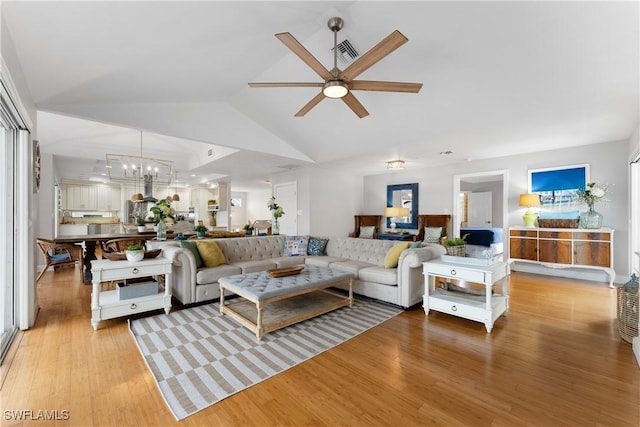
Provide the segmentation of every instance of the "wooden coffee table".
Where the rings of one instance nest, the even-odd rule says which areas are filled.
[[[256,334],[258,341],[267,333],[291,325],[345,306],[351,307],[353,303],[352,281],[354,277],[349,273],[344,273],[316,266],[306,266],[299,274],[282,277],[273,277],[267,272],[259,272],[220,278],[220,314],[228,315]],[[345,284],[349,285],[348,295],[333,291],[327,288]],[[225,290],[243,298],[226,301],[224,295]]]

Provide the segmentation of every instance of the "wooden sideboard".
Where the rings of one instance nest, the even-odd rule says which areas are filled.
[[[614,230],[609,228],[591,229],[547,228],[535,228],[518,226],[509,228],[509,264],[515,261],[535,263],[554,268],[566,268],[575,267],[591,269],[599,269],[605,271],[609,277],[609,286],[613,287],[615,276],[613,265],[613,240]]]

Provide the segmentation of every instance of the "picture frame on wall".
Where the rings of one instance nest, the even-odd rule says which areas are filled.
[[[569,205],[578,202],[578,197],[580,190],[584,190],[589,181],[590,171],[589,164],[578,164],[560,167],[554,167],[539,169],[532,169],[528,171],[528,192],[541,195],[540,196],[542,206],[551,206],[555,207]]]

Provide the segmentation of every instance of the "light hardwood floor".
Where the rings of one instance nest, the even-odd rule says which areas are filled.
[[[250,426],[290,425],[497,426],[640,426],[640,372],[629,344],[619,338],[616,323],[616,293],[604,284],[518,273],[510,275],[511,307],[508,317],[498,319],[491,334],[487,334],[482,324],[433,312],[427,318],[421,308],[412,309],[355,338],[300,365],[229,398],[178,423],[169,412],[129,332],[126,319],[104,321],[94,333],[90,323],[90,286],[81,285],[79,269],[46,273],[37,286],[41,308],[34,328],[21,334],[13,352],[2,368],[0,398],[2,425],[48,425],[99,426],[117,425]],[[22,423],[8,419],[6,411],[49,410],[68,411],[69,419],[54,422],[36,421]]]

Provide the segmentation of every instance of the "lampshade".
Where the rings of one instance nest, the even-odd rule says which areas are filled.
[[[519,200],[519,206],[526,206],[528,207],[539,206],[541,205],[540,198],[539,194],[533,194],[527,193],[529,194],[521,194]]]
[[[410,214],[410,210],[408,208],[392,207],[386,207],[384,213],[385,217],[402,217],[407,216]]]
[[[338,80],[332,80],[325,83],[323,89],[323,93],[326,97],[333,98],[341,98],[347,95],[348,91],[348,85],[342,81]]]

